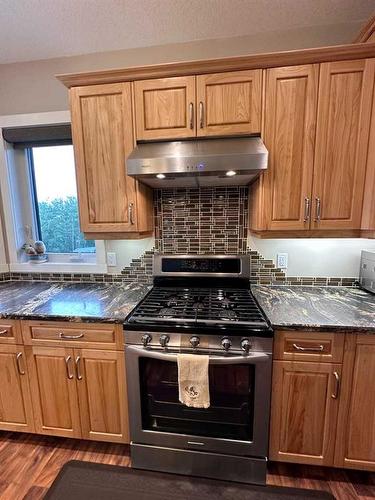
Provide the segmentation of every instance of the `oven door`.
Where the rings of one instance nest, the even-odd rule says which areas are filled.
[[[180,403],[178,397],[177,351],[133,346],[126,346],[126,357],[131,443],[249,456],[267,457],[271,381],[272,355],[265,353],[252,353],[248,355],[209,353],[210,408],[206,409],[190,408]]]

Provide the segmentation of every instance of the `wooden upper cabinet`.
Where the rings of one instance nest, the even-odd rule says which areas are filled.
[[[374,88],[372,107],[372,112],[370,130],[369,142],[367,158],[367,162],[365,186],[364,195],[362,217],[362,223],[361,228],[366,232],[371,232],[371,236],[375,237],[375,90]]]
[[[193,137],[196,135],[195,117],[196,112],[195,105],[195,76],[188,76],[186,77],[180,77],[138,81],[134,83],[136,125],[137,140],[175,139]]]
[[[262,70],[249,70],[224,73],[201,75],[197,76],[197,136],[215,136],[260,133],[261,129],[261,118]]]
[[[319,465],[332,465],[333,461],[335,445],[335,435],[338,406],[339,385],[335,377],[340,377],[341,369],[341,364],[288,361],[274,361],[273,366],[270,443],[270,460]]]
[[[130,83],[113,84],[71,88],[70,95],[73,140],[75,153],[81,228],[84,233],[121,233],[139,230],[137,223],[136,188],[135,181],[131,178],[126,176],[125,159],[133,149],[132,103]]]
[[[290,230],[309,229],[311,209],[311,192],[313,169],[319,70],[319,65],[306,65],[271,69],[266,71],[264,141],[269,151],[269,159],[268,170],[264,174],[265,193],[263,210],[266,228],[272,230]]]
[[[349,334],[346,339],[342,388],[342,396],[340,404],[336,441],[335,460],[335,465],[339,467],[345,467],[357,469],[375,470],[375,387],[374,383],[375,377],[375,335],[361,335]]]
[[[374,77],[375,59],[344,61],[321,64],[320,72],[319,95],[313,188],[313,219],[312,228],[317,229],[360,229],[368,142]]]

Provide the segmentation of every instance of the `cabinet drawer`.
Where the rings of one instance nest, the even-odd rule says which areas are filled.
[[[87,347],[105,349],[122,349],[122,329],[120,325],[89,324],[89,323],[50,322],[36,321],[24,321],[22,327],[24,341],[26,345],[44,345],[74,347]]]
[[[305,331],[277,331],[275,335],[274,348],[274,359],[279,360],[298,360],[328,362],[342,362],[343,356],[344,334],[340,333]]]
[[[19,321],[15,320],[0,320],[0,344],[22,344],[22,338]]]

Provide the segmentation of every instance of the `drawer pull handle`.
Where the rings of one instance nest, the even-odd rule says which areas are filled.
[[[333,374],[333,375],[335,378],[335,388],[334,393],[330,396],[334,399],[337,399],[339,395],[340,391],[340,377],[338,373],[339,372],[334,371]]]
[[[76,369],[77,377],[78,380],[82,380],[83,377],[82,376],[80,368],[80,363],[81,359],[80,356],[77,356],[75,361],[76,365]]]
[[[295,343],[293,343],[293,348],[299,351],[306,352],[321,352],[324,350],[324,346],[322,345],[320,345],[316,347],[304,347],[300,346]]]
[[[315,222],[320,222],[321,220],[321,201],[319,197],[316,197],[316,211]]]
[[[5,335],[9,332],[8,331],[7,329],[2,329],[4,330],[0,330],[0,335]]]
[[[134,213],[134,204],[132,201],[128,206],[128,215],[131,226],[135,224]]]
[[[79,339],[84,337],[84,333],[82,333],[78,335],[67,335],[62,332],[60,332],[59,335],[60,339],[69,340],[74,340]]]
[[[67,378],[71,380],[73,377],[74,376],[70,369],[70,363],[72,359],[70,355],[65,358],[66,370],[67,374]]]
[[[21,362],[20,362],[23,355],[23,353],[22,352],[18,352],[16,356],[16,358],[17,368],[20,375],[25,375],[25,369],[21,367]]]

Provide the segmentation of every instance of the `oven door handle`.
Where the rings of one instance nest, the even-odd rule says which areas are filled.
[[[265,353],[257,353],[245,354],[238,356],[209,356],[209,364],[223,365],[240,364],[246,363],[251,364],[258,362],[270,360],[270,355]],[[177,354],[166,352],[162,352],[148,348],[139,347],[135,346],[126,346],[127,352],[136,354],[143,357],[147,357],[160,360],[171,361],[177,362]]]

